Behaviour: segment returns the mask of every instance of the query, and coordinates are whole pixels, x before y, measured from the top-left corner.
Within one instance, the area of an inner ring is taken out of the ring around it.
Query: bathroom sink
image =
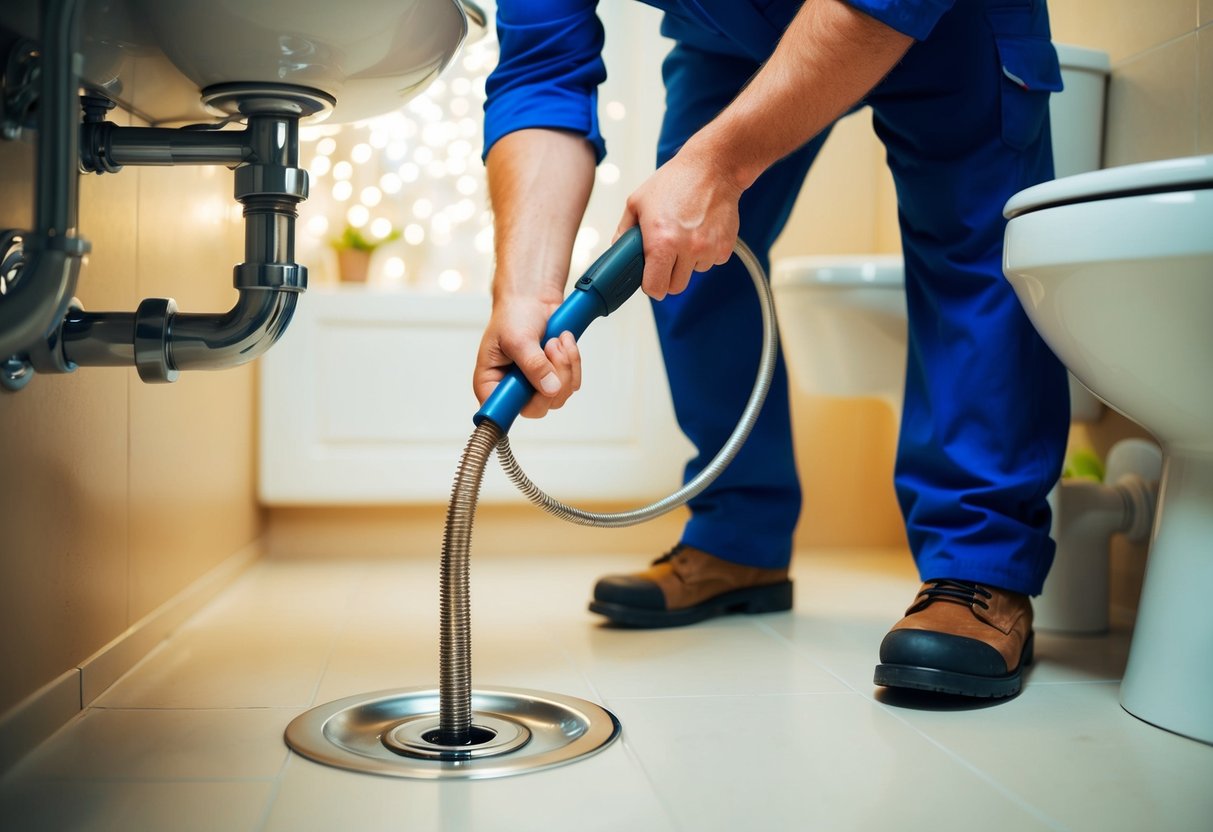
[[[478,5],[462,0],[232,0],[87,0],[82,9],[80,37],[83,60],[82,80],[153,124],[204,120],[227,108],[208,97],[204,107],[202,91],[214,88],[300,87],[319,92],[322,104],[310,119],[341,123],[367,119],[397,108],[426,88],[454,56],[466,39],[479,37],[485,31],[485,17]],[[36,12],[22,4],[22,8],[0,9],[0,24],[28,37],[37,36]]]

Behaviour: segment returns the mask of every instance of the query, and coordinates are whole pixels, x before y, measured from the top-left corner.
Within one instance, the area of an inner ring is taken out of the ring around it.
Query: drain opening
[[[469,729],[466,742],[459,743],[443,742],[440,729],[434,729],[423,733],[420,738],[425,742],[437,746],[450,747],[477,746],[491,741],[497,736],[497,732],[473,723]]]
[[[481,713],[475,714],[464,741],[452,744],[444,742],[437,715],[429,714],[404,720],[383,734],[381,742],[389,750],[400,755],[431,760],[464,761],[503,754],[519,749],[531,740],[531,730],[526,726],[513,720]]]

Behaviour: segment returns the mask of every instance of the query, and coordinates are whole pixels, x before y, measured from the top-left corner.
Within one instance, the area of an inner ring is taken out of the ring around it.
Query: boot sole
[[[632,607],[610,602],[592,601],[589,605],[589,610],[606,617],[614,624],[630,628],[649,629],[685,626],[718,616],[730,614],[759,614],[791,610],[793,603],[792,581],[785,581],[775,584],[731,591],[714,597],[694,606],[676,610],[651,610]]]
[[[1030,633],[1023,650],[1019,664],[1015,670],[1004,676],[995,677],[967,674],[928,667],[893,664],[878,664],[875,670],[874,683],[879,686],[936,692],[976,698],[1004,698],[1016,695],[1021,691],[1023,669],[1032,663],[1034,650],[1034,633]]]

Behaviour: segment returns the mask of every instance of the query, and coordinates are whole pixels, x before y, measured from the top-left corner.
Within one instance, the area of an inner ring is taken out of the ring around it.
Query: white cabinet
[[[471,370],[491,302],[486,295],[426,293],[355,286],[318,286],[303,294],[287,334],[260,360],[260,496],[266,504],[373,504],[447,501],[460,454],[473,428],[471,418],[478,406],[471,390]],[[638,296],[609,318],[594,322],[581,341],[584,369],[583,387],[566,407],[541,420],[519,420],[509,434],[522,466],[536,483],[560,499],[639,501],[665,495],[680,483],[682,467],[693,451],[674,421],[661,358],[646,299]],[[481,499],[499,502],[521,500],[493,458],[485,479]]]

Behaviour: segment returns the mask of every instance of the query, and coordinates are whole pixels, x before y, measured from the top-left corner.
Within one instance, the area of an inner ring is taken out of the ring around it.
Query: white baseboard
[[[259,540],[234,554],[133,625],[91,656],[32,694],[0,717],[0,772],[6,771],[40,743],[73,718],[227,586],[263,553],[264,543]]]

